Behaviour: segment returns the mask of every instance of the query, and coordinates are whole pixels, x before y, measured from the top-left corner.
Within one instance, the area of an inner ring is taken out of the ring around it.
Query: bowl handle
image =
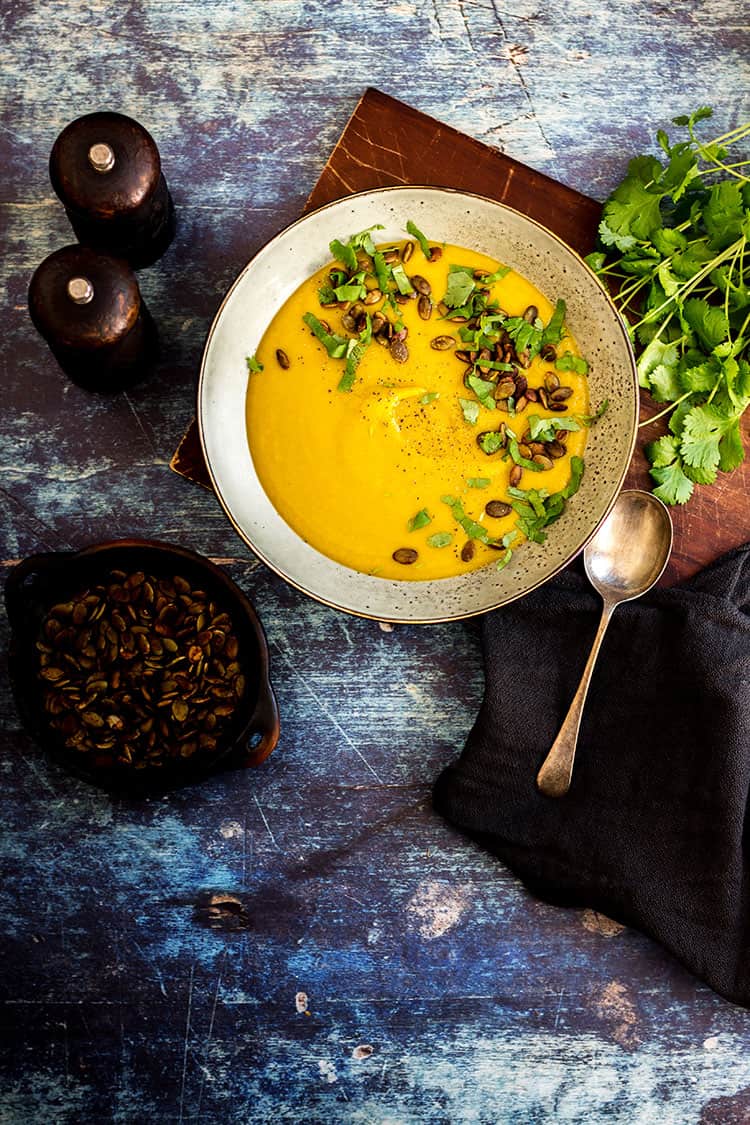
[[[261,686],[259,700],[247,735],[248,739],[247,750],[243,760],[244,766],[258,767],[272,752],[278,743],[280,731],[280,723],[278,706],[274,692],[268,679]],[[250,740],[259,735],[259,741],[254,742]]]
[[[65,565],[70,556],[70,552],[49,552],[32,555],[20,562],[11,570],[6,579],[4,591],[7,614],[12,629],[16,630],[22,628],[26,621],[26,610],[34,592],[24,585],[28,579],[36,577],[46,570]]]

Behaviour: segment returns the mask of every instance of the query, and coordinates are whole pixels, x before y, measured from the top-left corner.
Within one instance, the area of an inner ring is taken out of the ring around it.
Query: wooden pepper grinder
[[[68,125],[56,139],[50,157],[50,176],[53,188],[65,207],[76,236],[82,244],[128,260],[135,269],[150,265],[163,254],[174,236],[174,208],[161,167],[159,151],[151,135],[135,120],[116,112],[97,112],[80,117]]]
[[[126,262],[79,245],[72,245],[55,251],[40,264],[32,278],[28,296],[31,319],[67,375],[84,389],[96,391],[116,391],[131,385],[152,371],[157,351],[157,336],[153,321],[142,299],[135,274]]]

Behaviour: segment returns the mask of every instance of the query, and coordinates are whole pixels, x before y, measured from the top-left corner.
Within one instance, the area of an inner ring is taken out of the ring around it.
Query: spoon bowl
[[[671,553],[673,537],[672,521],[666,506],[651,493],[629,489],[619,495],[609,515],[584,549],[584,564],[587,576],[603,600],[602,616],[582,678],[562,726],[537,776],[537,787],[546,796],[559,797],[567,793],[570,786],[583,708],[596,659],[611,616],[618,604],[637,598],[647,592],[661,577]]]
[[[602,597],[618,603],[636,598],[648,591],[661,577],[671,552],[673,532],[671,517],[665,505],[651,493],[638,490],[629,490],[621,493],[608,517],[584,549],[584,567],[589,580]]]

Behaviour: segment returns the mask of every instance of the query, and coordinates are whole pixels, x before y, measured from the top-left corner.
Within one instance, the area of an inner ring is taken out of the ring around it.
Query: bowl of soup
[[[229,290],[208,334],[198,388],[198,423],[204,453],[216,494],[237,532],[261,559],[290,583],[321,602],[349,612],[387,621],[431,622],[461,618],[496,608],[529,592],[561,569],[579,552],[606,516],[622,485],[634,449],[639,387],[626,329],[603,287],[581,259],[554,234],[515,210],[483,197],[442,188],[398,187],[356,194],[308,214],[275,237],[250,261]]]

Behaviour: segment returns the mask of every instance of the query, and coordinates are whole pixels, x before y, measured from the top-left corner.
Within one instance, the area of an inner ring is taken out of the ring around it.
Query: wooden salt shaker
[[[42,262],[33,275],[28,296],[31,319],[67,375],[84,389],[96,391],[116,391],[131,385],[151,372],[156,358],[157,336],[153,321],[142,299],[135,274],[126,262],[79,245],[72,245],[54,252]]]
[[[50,157],[50,176],[53,188],[65,207],[76,236],[82,244],[128,260],[135,269],[154,263],[164,252],[174,236],[174,208],[161,167],[159,151],[151,135],[135,120],[116,112],[97,112],[80,117],[68,125],[56,139]]]

